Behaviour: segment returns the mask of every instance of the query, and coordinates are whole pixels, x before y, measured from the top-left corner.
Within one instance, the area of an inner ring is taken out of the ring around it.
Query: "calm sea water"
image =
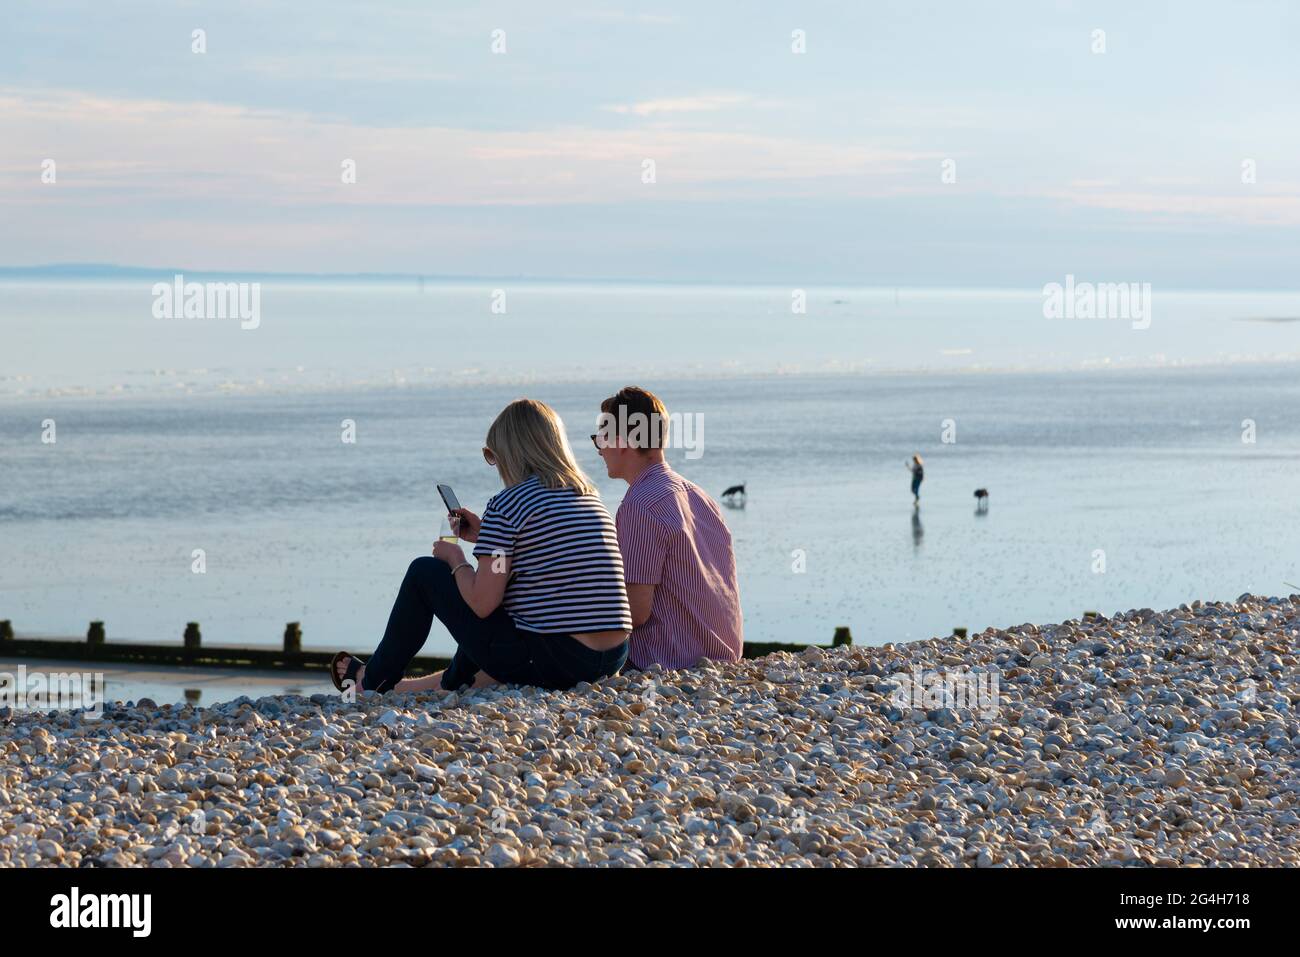
[[[1136,330],[1129,320],[1046,320],[1040,291],[755,287],[529,283],[466,284],[261,283],[259,327],[243,331],[236,319],[154,319],[152,279],[126,282],[0,283],[0,396],[183,394],[352,389],[380,386],[622,380],[804,372],[1048,371],[1300,359],[1300,293],[1155,293],[1150,328]],[[792,313],[795,294],[806,294],[805,312]]]
[[[672,410],[703,416],[703,457],[672,453],[674,467],[715,494],[736,481],[748,483],[748,506],[726,512],[736,543],[747,636],[754,640],[827,641],[838,624],[864,644],[1146,606],[1300,590],[1300,531],[1300,323],[1296,294],[1157,297],[1151,329],[1134,331],[1125,321],[1046,321],[1037,295],[877,290],[810,290],[808,315],[791,316],[789,289],[507,286],[507,314],[490,314],[490,287],[299,286],[266,288],[260,329],[242,332],[232,320],[153,320],[148,285],[0,286],[0,613],[22,634],[83,635],[88,619],[105,619],[110,639],[179,639],[186,621],[200,621],[205,643],[278,644],[286,620],[301,621],[308,646],[368,650],[378,638],[406,564],[429,551],[441,513],[434,484],[451,483],[465,504],[480,510],[497,480],[478,454],[488,423],[506,402],[524,393],[552,403],[565,418],[575,449],[613,511],[624,487],[607,479],[588,439],[601,398],[631,380],[659,390]],[[921,509],[913,510],[904,459],[916,450],[927,460]],[[451,641],[436,625],[426,651],[449,652]],[[975,514],[974,488],[990,489],[988,514]],[[341,442],[342,420],[356,421],[356,444]],[[57,441],[41,442],[44,420],[55,420]],[[204,550],[206,573],[192,572],[194,550]]]

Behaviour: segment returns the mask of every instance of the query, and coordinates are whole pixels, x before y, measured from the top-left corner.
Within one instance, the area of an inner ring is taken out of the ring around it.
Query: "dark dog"
[[[721,494],[721,499],[725,504],[735,507],[743,507],[746,499],[746,489],[745,482],[728,488]]]

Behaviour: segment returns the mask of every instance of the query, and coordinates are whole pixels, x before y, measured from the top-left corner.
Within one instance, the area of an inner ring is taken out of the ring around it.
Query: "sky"
[[[479,3],[187,0],[6,0],[0,45],[0,267],[75,262],[233,271],[370,272],[767,283],[1037,287],[1064,277],[1185,288],[1300,289],[1300,57],[1300,5],[1283,2],[836,2]]]

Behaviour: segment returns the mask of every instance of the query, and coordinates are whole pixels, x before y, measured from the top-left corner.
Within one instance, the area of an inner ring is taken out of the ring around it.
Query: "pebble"
[[[373,866],[917,866],[1300,866],[1300,790],[1295,781],[1300,735],[1296,711],[1300,598],[1247,597],[1168,611],[1141,609],[1100,618],[871,647],[845,646],[670,672],[636,672],[566,691],[492,687],[461,696],[429,693],[265,697],[199,707],[109,706],[93,725],[70,712],[9,711],[0,741],[0,866],[216,867]],[[997,677],[992,701],[895,697],[916,673]]]
[[[518,851],[504,843],[493,843],[485,858],[488,863],[495,867],[512,867],[519,865],[520,857]]]

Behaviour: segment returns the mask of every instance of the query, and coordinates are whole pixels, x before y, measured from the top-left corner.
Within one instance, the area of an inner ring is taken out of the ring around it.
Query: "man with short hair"
[[[592,437],[610,477],[626,481],[630,486],[615,516],[634,628],[630,637],[629,662],[640,670],[657,663],[668,669],[691,667],[704,658],[726,661],[739,660],[743,645],[742,618],[731,537],[717,504],[701,489],[672,470],[665,461],[669,422],[665,405],[650,391],[629,385],[602,403],[598,431]]]

